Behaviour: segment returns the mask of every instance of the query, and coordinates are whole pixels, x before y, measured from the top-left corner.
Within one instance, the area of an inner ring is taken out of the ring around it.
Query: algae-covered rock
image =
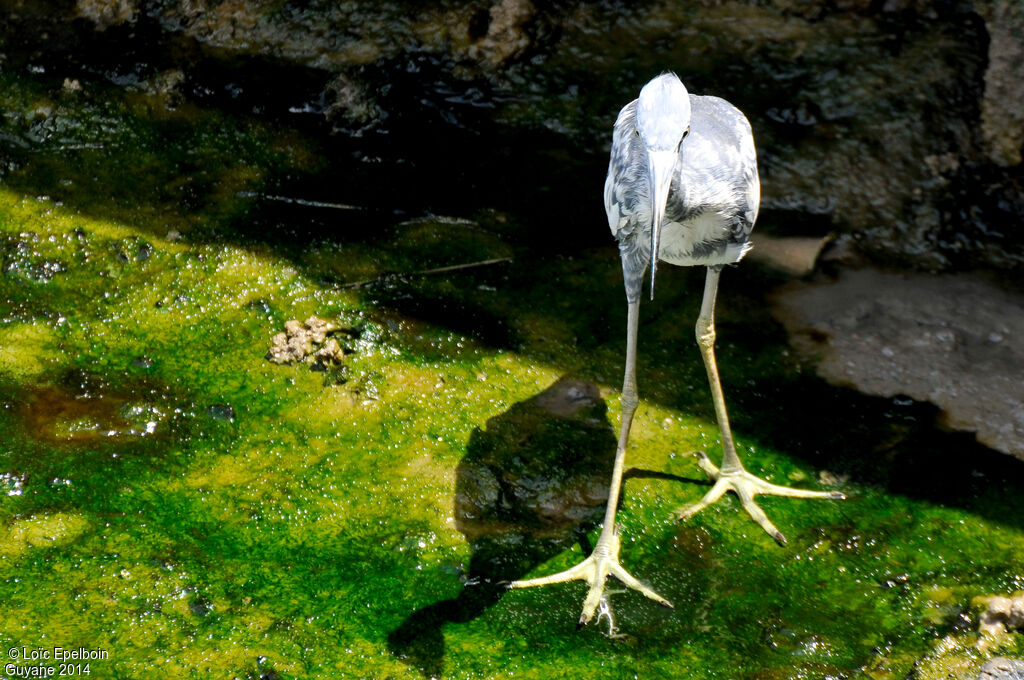
[[[87,530],[90,523],[88,518],[76,513],[57,512],[34,515],[15,519],[0,527],[0,558],[12,560],[31,550],[57,547],[72,541]]]
[[[858,230],[878,216],[895,217],[889,236],[906,227],[906,195],[925,213],[940,195],[974,219],[975,197],[956,195],[970,179],[991,206],[1014,205],[1010,175],[986,161],[972,133],[985,46],[969,6],[894,0],[685,3],[536,3],[529,19],[526,3],[169,2],[1,1],[0,246],[6,267],[0,277],[0,639],[14,649],[91,644],[111,652],[92,677],[255,677],[486,678],[757,677],[971,679],[984,661],[961,604],[980,593],[1015,592],[1024,544],[1020,466],[930,424],[928,407],[900,409],[803,374],[762,307],[767,275],[752,262],[722,288],[720,365],[746,461],[782,482],[828,466],[857,500],[840,508],[779,503],[770,512],[793,530],[790,547],[780,550],[728,498],[707,514],[679,524],[670,511],[702,493],[688,450],[715,448],[717,432],[691,327],[699,306],[700,271],[666,270],[665,295],[641,308],[640,391],[620,514],[623,559],[677,605],[675,610],[608,590],[616,625],[633,637],[609,642],[602,626],[575,630],[584,585],[508,592],[506,581],[574,565],[598,532],[615,447],[616,393],[622,373],[624,311],[619,264],[599,207],[610,118],[651,72],[674,67],[697,92],[727,95],[751,114],[765,166],[766,208],[758,232],[805,238],[794,272],[806,272],[822,232]],[[269,338],[288,318],[304,363],[343,349],[354,376],[348,389],[324,389],[318,373],[265,361]],[[877,244],[926,259],[955,247],[922,238]],[[350,79],[350,107],[323,121],[335,94],[324,90],[341,75]],[[308,319],[360,319],[350,340]],[[495,65],[469,55],[492,36]],[[1008,263],[1016,233],[1004,229]]]

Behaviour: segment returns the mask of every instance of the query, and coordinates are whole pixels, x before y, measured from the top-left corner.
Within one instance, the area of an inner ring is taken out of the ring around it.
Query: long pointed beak
[[[673,171],[675,166],[676,152],[672,151],[648,151],[648,174],[651,183],[650,194],[652,205],[651,246],[651,275],[650,296],[653,301],[657,264],[659,259],[661,235],[668,196],[671,185]]]

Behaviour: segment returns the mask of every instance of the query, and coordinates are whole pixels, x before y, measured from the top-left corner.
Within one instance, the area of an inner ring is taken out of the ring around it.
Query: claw
[[[741,468],[739,471],[724,473],[712,463],[703,452],[697,452],[699,466],[715,483],[702,499],[677,511],[677,516],[680,520],[688,518],[720,499],[728,491],[732,491],[740,498],[741,504],[755,522],[782,547],[787,543],[787,539],[770,520],[753,499],[758,495],[770,495],[800,498],[822,498],[845,501],[846,495],[837,491],[817,491],[791,488],[773,484],[752,475]]]
[[[579,580],[587,582],[590,587],[584,602],[577,628],[584,626],[593,618],[605,596],[606,581],[609,575],[614,576],[628,587],[639,591],[647,597],[665,606],[672,608],[671,603],[631,575],[619,564],[618,557],[620,542],[617,531],[612,530],[608,536],[602,535],[590,556],[572,568],[552,575],[526,580],[517,580],[507,586],[512,589],[532,587]]]

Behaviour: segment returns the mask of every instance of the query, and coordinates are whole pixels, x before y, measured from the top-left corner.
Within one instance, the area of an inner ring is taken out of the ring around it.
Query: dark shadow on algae
[[[438,602],[413,612],[388,638],[391,652],[429,677],[443,675],[445,624],[468,622],[499,601],[506,591],[506,583],[520,578],[537,566],[579,541],[589,554],[586,532],[601,520],[616,447],[616,436],[607,416],[607,407],[595,384],[564,376],[547,389],[488,420],[485,430],[476,429],[471,435],[465,456],[458,466],[455,494],[456,525],[470,543],[472,553],[465,587],[457,598]]]

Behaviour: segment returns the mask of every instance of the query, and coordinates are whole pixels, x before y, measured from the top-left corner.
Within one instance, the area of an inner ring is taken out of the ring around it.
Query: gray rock
[[[990,660],[983,666],[977,680],[1024,680],[1024,660],[999,657]]]
[[[786,328],[798,352],[815,363],[818,374],[833,384],[852,387],[868,394],[886,397],[904,395],[939,406],[950,428],[974,432],[981,443],[1024,460],[1024,295],[1004,290],[974,275],[895,274],[866,269],[843,272],[835,281],[787,284],[773,296],[773,312]]]
[[[984,18],[990,39],[988,50],[988,64],[985,74],[985,89],[982,101],[982,132],[989,156],[995,162],[1004,166],[1018,165],[1022,161],[1021,151],[1024,144],[1024,110],[1019,106],[1024,93],[1024,41],[1020,40],[1024,32],[1024,8],[1018,0],[981,0],[975,3],[975,9]]]

